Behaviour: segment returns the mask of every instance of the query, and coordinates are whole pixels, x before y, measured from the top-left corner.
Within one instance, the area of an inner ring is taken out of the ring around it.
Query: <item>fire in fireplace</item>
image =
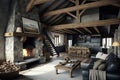
[[[26,59],[30,58],[35,57],[35,48],[33,49],[23,49],[23,55],[24,59]]]
[[[31,37],[27,37],[26,41],[23,43],[23,55],[24,59],[26,59],[31,58],[35,56],[35,47],[36,49],[35,44],[35,38]]]

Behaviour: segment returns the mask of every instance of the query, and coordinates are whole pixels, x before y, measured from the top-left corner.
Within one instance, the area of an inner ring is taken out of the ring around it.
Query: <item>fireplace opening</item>
[[[23,58],[26,59],[32,58],[35,57],[35,53],[36,55],[35,50],[36,50],[35,47],[36,49],[35,44],[35,38],[31,37],[27,37],[26,41],[23,43]]]
[[[23,49],[23,58],[26,59],[32,58],[35,57],[35,49]]]

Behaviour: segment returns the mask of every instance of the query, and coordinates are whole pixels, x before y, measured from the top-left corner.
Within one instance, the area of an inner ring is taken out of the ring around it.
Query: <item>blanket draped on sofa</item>
[[[89,72],[89,80],[106,80],[106,71],[97,70],[91,69]]]

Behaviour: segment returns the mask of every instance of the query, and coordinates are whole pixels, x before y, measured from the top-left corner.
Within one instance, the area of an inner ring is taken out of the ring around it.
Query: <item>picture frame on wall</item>
[[[23,17],[22,16],[23,28],[24,33],[37,33],[38,35],[39,31],[39,28],[38,21],[37,21]]]

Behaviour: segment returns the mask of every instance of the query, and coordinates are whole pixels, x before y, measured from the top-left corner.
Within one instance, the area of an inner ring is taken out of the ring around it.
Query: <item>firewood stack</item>
[[[0,73],[5,73],[12,72],[19,71],[20,67],[18,66],[17,66],[9,61],[5,62],[2,63],[4,64],[0,65]]]

